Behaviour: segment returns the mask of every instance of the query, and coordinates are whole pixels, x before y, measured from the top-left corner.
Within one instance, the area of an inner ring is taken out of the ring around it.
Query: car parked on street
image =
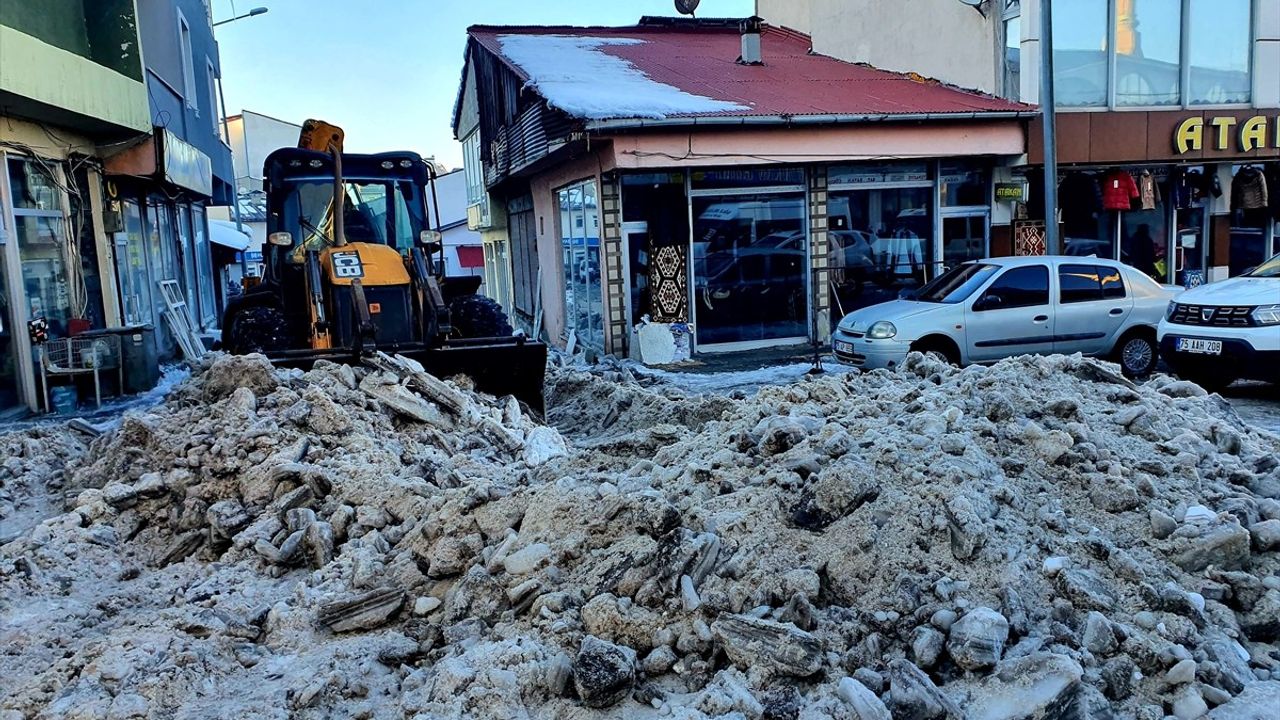
[[[1020,354],[1080,353],[1114,359],[1128,376],[1142,376],[1152,371],[1157,361],[1156,330],[1178,288],[1160,285],[1133,267],[1095,257],[1039,256],[978,260],[958,265],[905,297],[858,310],[846,316],[833,334],[832,347],[837,360],[866,369],[898,367],[911,351],[930,353],[955,364],[985,363]]]
[[[1193,381],[1210,390],[1225,388],[1237,379],[1252,379],[1280,383],[1280,253],[1256,268],[1238,277],[1197,287],[1180,294],[1168,305],[1166,315],[1159,325],[1158,338],[1161,356],[1178,377]]]

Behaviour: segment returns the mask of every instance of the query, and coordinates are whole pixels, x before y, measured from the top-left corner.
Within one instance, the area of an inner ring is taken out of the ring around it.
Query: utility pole
[[[1039,97],[1043,123],[1045,236],[1046,254],[1057,255],[1062,252],[1057,219],[1057,207],[1056,104],[1054,90],[1054,70],[1052,16],[1052,0],[1040,0],[1040,86]]]

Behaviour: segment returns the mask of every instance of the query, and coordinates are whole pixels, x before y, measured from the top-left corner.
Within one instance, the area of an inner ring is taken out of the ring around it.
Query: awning
[[[249,233],[238,231],[234,222],[219,220],[209,220],[210,240],[217,244],[238,251],[245,251],[252,245],[252,239]]]
[[[460,266],[467,269],[480,268],[484,267],[483,247],[479,246],[457,246],[456,249]]]

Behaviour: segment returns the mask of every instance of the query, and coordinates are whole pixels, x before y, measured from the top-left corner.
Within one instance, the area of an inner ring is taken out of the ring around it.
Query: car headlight
[[[887,339],[895,337],[897,334],[896,326],[892,323],[887,321],[880,321],[872,324],[867,333],[867,337],[871,339]]]
[[[1174,301],[1170,301],[1167,306],[1166,311],[1165,317],[1167,320],[1172,318],[1175,312],[1178,304]]]
[[[1253,311],[1252,316],[1256,324],[1263,326],[1280,325],[1280,304],[1259,306]]]

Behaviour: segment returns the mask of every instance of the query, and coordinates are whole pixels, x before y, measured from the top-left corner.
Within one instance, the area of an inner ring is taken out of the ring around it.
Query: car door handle
[[[1124,308],[1114,308],[1109,311],[1109,315],[1114,316],[1118,316],[1124,313]]]
[[[1046,315],[1038,315],[1033,318],[1033,322],[1038,323],[1043,322],[1047,322],[1050,318]]]

